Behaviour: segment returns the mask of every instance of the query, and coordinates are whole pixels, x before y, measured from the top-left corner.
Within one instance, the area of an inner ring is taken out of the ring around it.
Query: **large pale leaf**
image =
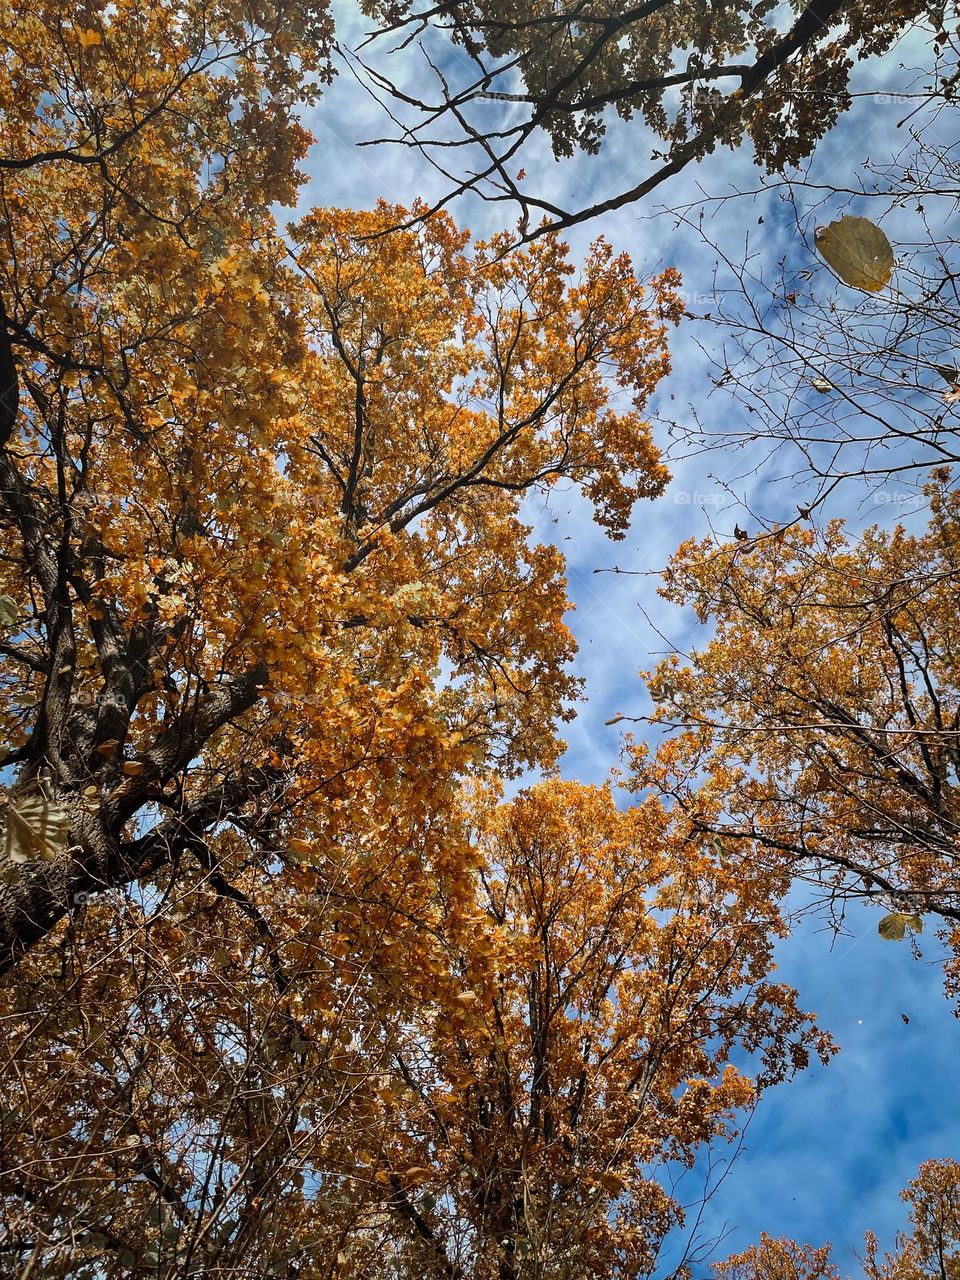
[[[883,231],[868,219],[847,215],[825,227],[818,227],[815,232],[816,246],[825,260],[845,283],[869,292],[879,291],[889,282],[894,268],[894,256],[889,240]]]
[[[9,863],[21,863],[36,859],[51,859],[62,853],[66,846],[69,818],[65,811],[39,793],[19,798],[8,804],[5,816],[3,836],[3,857]]]

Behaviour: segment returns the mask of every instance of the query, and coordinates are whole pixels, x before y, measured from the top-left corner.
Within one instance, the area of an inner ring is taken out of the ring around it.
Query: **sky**
[[[794,985],[842,1050],[826,1068],[816,1067],[764,1096],[746,1132],[743,1149],[708,1206],[701,1223],[704,1237],[725,1235],[715,1257],[744,1248],[765,1231],[819,1244],[832,1240],[840,1268],[855,1275],[865,1229],[873,1228],[887,1247],[905,1220],[898,1193],[925,1158],[960,1155],[960,1024],[942,994],[935,940],[921,937],[922,958],[876,934],[880,909],[862,908],[849,916],[849,936],[836,938],[811,919],[778,947],[780,978]],[[586,682],[586,698],[566,733],[565,776],[602,783],[619,756],[622,727],[604,724],[614,714],[641,715],[647,708],[639,673],[672,647],[682,652],[697,640],[695,620],[656,597],[657,572],[682,539],[714,530],[726,537],[761,512],[769,518],[790,518],[798,499],[788,458],[767,459],[760,448],[752,454],[714,453],[677,462],[667,495],[640,508],[624,542],[608,541],[576,493],[559,491],[528,509],[535,538],[557,542],[568,558],[573,630],[580,647],[575,670]],[[386,132],[382,109],[345,69],[304,121],[315,137],[299,211],[315,206],[368,207],[379,197],[401,203],[442,194],[445,185],[414,151],[391,147],[360,148],[357,143]],[[655,202],[602,217],[568,237],[576,254],[599,234],[630,253],[641,276],[667,264],[680,267],[692,312],[710,311],[717,254],[696,230],[661,211]],[[865,94],[819,147],[810,177],[845,185],[853,180],[865,157],[891,153],[904,106],[893,98],[916,51],[910,43],[859,72],[857,85]],[[641,124],[613,122],[600,155],[556,162],[542,143],[524,160],[529,186],[569,205],[599,200],[637,181],[647,169],[651,144]],[[797,232],[797,212],[774,189],[758,197],[708,205],[705,227],[709,240],[735,258],[749,246],[770,261],[804,251]],[[672,341],[674,372],[658,392],[657,410],[682,421],[686,415],[735,423],[741,408],[710,389],[708,353],[720,340],[709,320],[684,324]],[[723,152],[688,170],[662,192],[674,209],[758,183],[749,154]],[[847,516],[853,526],[894,522],[916,510],[894,489],[866,492],[849,486],[835,496],[829,511]],[[465,198],[451,208],[458,221],[481,236],[502,225],[505,209]],[[338,9],[338,38],[347,47],[359,43],[365,25],[351,8]],[[404,67],[413,80],[426,74],[423,64],[408,61]],[[804,210],[798,212],[826,222],[832,207]]]

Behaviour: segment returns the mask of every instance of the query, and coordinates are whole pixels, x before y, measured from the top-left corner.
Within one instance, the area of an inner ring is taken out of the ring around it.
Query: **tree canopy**
[[[326,0],[95,0],[70,15],[53,3],[0,10],[0,793],[0,1268],[23,1279],[626,1280],[665,1274],[671,1232],[691,1229],[669,1280],[691,1280],[701,1202],[686,1189],[715,1144],[736,1149],[761,1094],[835,1052],[831,1038],[775,969],[792,887],[811,880],[839,917],[855,897],[883,903],[885,938],[906,938],[933,916],[957,954],[957,699],[954,662],[959,506],[950,473],[932,475],[927,531],[788,526],[680,547],[663,590],[716,629],[686,665],[670,659],[648,679],[661,723],[679,732],[632,760],[634,794],[562,779],[562,729],[580,698],[564,552],[533,534],[532,502],[574,488],[612,541],[625,538],[638,503],[662,495],[670,474],[648,418],[685,307],[677,270],[642,271],[601,237],[576,262],[556,231],[643,196],[717,147],[749,143],[771,172],[806,157],[848,104],[853,63],[887,52],[921,18],[942,48],[944,13],[927,5],[814,1],[787,14],[769,3],[604,8],[366,5],[381,35],[447,49],[438,102],[408,94],[373,69],[370,83],[401,102],[401,140],[415,150],[478,148],[483,162],[449,187],[520,205],[520,225],[476,240],[439,204],[297,209],[311,140],[301,120],[335,72],[334,28]],[[625,193],[568,214],[512,177],[525,142],[544,130],[558,156],[599,149],[609,107],[653,130],[658,168]],[[931,1161],[907,1191],[914,1229],[887,1259],[868,1248],[870,1279],[955,1275],[956,1165]],[[719,1267],[723,1280],[836,1276],[827,1251],[769,1238]],[[881,295],[898,264],[884,231],[857,219],[874,260],[852,272],[837,230],[816,242],[842,283]],[[483,123],[504,93],[528,115]],[[941,419],[921,439],[942,460]]]
[[[668,367],[663,338],[680,311],[669,272],[641,288],[625,257],[598,243],[577,282],[556,242],[501,260],[500,241],[467,252],[465,237],[443,218],[395,238],[368,238],[403,212],[383,205],[375,214],[315,213],[298,224],[288,246],[264,216],[224,247],[201,221],[174,228],[151,218],[133,239],[123,193],[95,240],[35,237],[27,181],[6,282],[11,350],[22,383],[18,425],[2,448],[7,504],[3,587],[9,602],[3,716],[18,797],[39,794],[69,817],[73,842],[25,852],[2,893],[5,964],[48,929],[75,895],[130,882],[195,845],[227,815],[262,805],[278,819],[314,802],[318,839],[337,841],[362,812],[426,813],[466,764],[509,754],[512,768],[554,757],[553,723],[575,687],[562,665],[571,651],[559,554],[527,543],[519,509],[524,492],[566,476],[586,488],[604,525],[619,533],[636,498],[657,494],[666,478],[641,414],[647,395]],[[296,832],[311,835],[311,820],[299,813]]]
[[[690,604],[715,627],[711,639],[684,664],[675,655],[660,665],[649,682],[659,723],[684,730],[666,741],[656,759],[666,787],[702,829],[713,833],[731,859],[781,866],[792,876],[813,881],[838,911],[854,900],[876,901],[888,909],[879,926],[893,939],[921,930],[925,916],[940,922],[955,951],[959,939],[960,897],[956,852],[958,739],[960,730],[953,633],[956,619],[958,494],[943,471],[929,488],[930,525],[921,535],[875,527],[852,540],[837,521],[819,533],[803,527],[723,546],[693,540],[681,547],[666,572],[663,596]],[[649,777],[650,763],[640,756],[638,777]]]
[[[445,832],[379,840],[351,832],[335,860],[257,869],[234,823],[211,839],[211,857],[158,873],[144,892],[89,900],[57,974],[52,951],[36,947],[2,996],[10,1062],[3,1093],[6,1255],[40,1258],[44,1276],[201,1275],[362,1276],[475,1278],[629,1276],[652,1273],[664,1238],[690,1205],[663,1180],[669,1162],[690,1165],[705,1142],[733,1139],[760,1092],[832,1050],[789,988],[771,980],[773,943],[784,927],[767,878],[726,871],[653,801],[620,813],[610,791],[557,781],[502,804],[495,791],[478,788]]]
[[[771,173],[782,172],[807,158],[851,102],[851,73],[858,62],[885,54],[918,23],[927,22],[938,32],[947,21],[942,6],[907,0],[892,4],[818,0],[781,7],[764,0],[701,4],[651,0],[627,7],[577,0],[551,5],[458,3],[419,7],[408,0],[364,0],[363,10],[378,23],[354,62],[375,92],[396,107],[398,128],[387,140],[421,152],[449,180],[448,198],[473,189],[485,199],[520,206],[527,235],[568,227],[643,199],[715,149],[750,143],[758,162]],[[599,152],[612,113],[626,120],[641,119],[656,141],[649,169],[639,181],[607,198],[569,209],[562,208],[524,180],[525,146],[544,133],[557,157]],[[397,36],[423,47],[420,75],[404,76],[392,69]],[[436,88],[432,97],[421,88],[424,72]],[[376,59],[376,38],[391,54]]]

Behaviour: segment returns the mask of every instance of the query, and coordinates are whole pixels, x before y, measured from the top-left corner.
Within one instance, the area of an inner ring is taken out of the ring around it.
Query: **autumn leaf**
[[[3,860],[10,865],[20,864],[34,859],[49,860],[57,857],[66,847],[69,818],[67,813],[41,793],[8,801],[3,819]]]
[[[894,257],[891,245],[884,232],[868,219],[847,215],[826,227],[818,227],[815,232],[815,243],[822,256],[846,284],[870,292],[880,291],[889,281],[894,267]]]
[[[914,932],[921,932],[923,926],[922,919],[919,915],[895,912],[884,916],[878,924],[878,932],[883,939],[890,940],[903,940],[908,927]]]

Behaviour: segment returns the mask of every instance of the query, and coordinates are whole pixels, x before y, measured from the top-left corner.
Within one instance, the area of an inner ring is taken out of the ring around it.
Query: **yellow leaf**
[[[3,857],[5,861],[16,864],[35,859],[54,859],[66,848],[69,825],[69,815],[41,793],[20,798],[8,804],[3,834]]]
[[[889,282],[894,268],[894,256],[889,240],[883,231],[868,219],[860,217],[845,216],[826,227],[818,227],[815,232],[816,246],[825,260],[845,283],[869,292],[879,291]]]
[[[77,30],[77,37],[81,47],[85,48],[102,45],[102,38],[99,32],[89,27],[87,30]]]
[[[878,932],[883,939],[901,941],[905,935],[907,924],[907,917],[901,913],[890,913],[881,919],[878,925]]]

